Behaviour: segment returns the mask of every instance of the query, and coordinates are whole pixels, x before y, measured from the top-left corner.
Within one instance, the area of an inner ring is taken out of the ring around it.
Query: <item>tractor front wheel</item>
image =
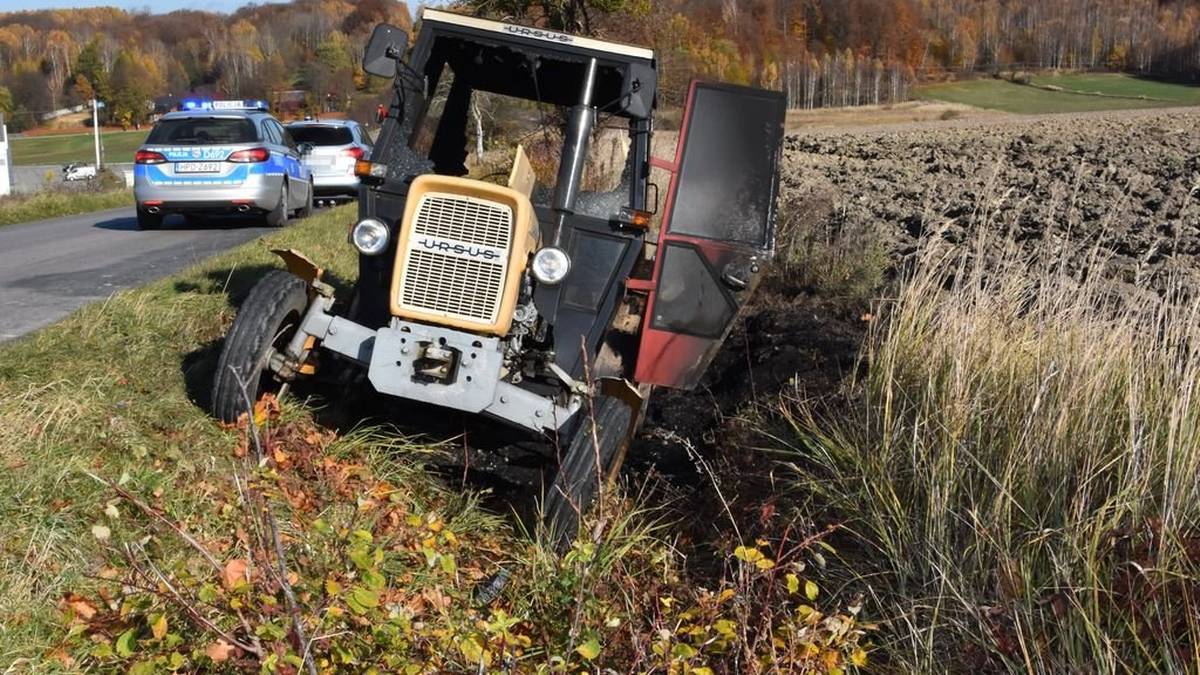
[[[611,484],[623,463],[629,439],[629,432],[632,410],[624,401],[610,396],[598,396],[580,412],[580,419],[575,423],[561,454],[561,462],[558,473],[545,497],[544,522],[554,545],[563,549],[576,537],[582,517],[591,509],[603,486]]]
[[[266,366],[272,354],[285,349],[302,321],[308,304],[307,287],[303,280],[283,270],[274,270],[266,275],[256,284],[239,310],[233,324],[226,337],[215,375],[212,397],[213,415],[224,422],[234,423],[243,412],[252,414],[252,405],[264,392],[277,389],[278,381]]]

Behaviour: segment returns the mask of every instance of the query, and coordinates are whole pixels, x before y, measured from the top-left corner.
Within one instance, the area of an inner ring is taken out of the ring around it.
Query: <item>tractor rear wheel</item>
[[[252,405],[265,392],[278,388],[278,381],[266,366],[273,353],[285,349],[303,319],[308,302],[307,287],[303,280],[283,270],[274,270],[265,275],[254,287],[241,307],[226,337],[215,375],[212,396],[213,415],[226,423],[234,423],[242,413],[252,414]]]
[[[582,517],[591,509],[603,486],[611,483],[618,473],[623,462],[629,439],[629,432],[632,410],[624,401],[610,396],[598,396],[579,413],[581,417],[567,437],[568,441],[563,449],[559,470],[545,498],[543,518],[552,542],[559,548],[565,548],[576,537]]]

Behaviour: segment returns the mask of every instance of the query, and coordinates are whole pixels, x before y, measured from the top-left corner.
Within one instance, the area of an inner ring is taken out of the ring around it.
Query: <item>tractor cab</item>
[[[217,416],[234,420],[246,407],[237,382],[248,381],[262,388],[308,375],[332,363],[353,363],[379,395],[484,415],[558,440],[562,459],[557,478],[544,495],[548,524],[560,535],[570,534],[595,494],[597,477],[616,473],[651,386],[695,387],[771,258],[784,104],[783,93],[730,85],[693,82],[689,88],[674,156],[668,160],[651,157],[658,86],[657,59],[649,49],[425,8],[411,48],[406,31],[385,25],[376,27],[364,55],[364,70],[392,81],[381,130],[369,159],[355,165],[361,181],[358,218],[349,240],[359,253],[359,276],[346,313],[336,314],[332,289],[320,281],[320,268],[293,251],[280,252],[290,270],[265,277],[238,313],[219,365],[214,394]],[[667,175],[662,195],[652,179],[652,167]]]

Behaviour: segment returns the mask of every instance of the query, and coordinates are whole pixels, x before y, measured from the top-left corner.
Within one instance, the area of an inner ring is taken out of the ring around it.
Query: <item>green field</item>
[[[13,137],[12,142],[12,160],[15,165],[25,165],[62,164],[70,162],[94,163],[94,141],[91,133],[26,137]],[[121,132],[109,132],[101,134],[104,162],[109,163],[132,162],[134,152],[143,142],[149,130]]]
[[[1060,87],[1064,91],[1053,91],[996,79],[981,79],[918,87],[916,97],[1020,114],[1098,111],[1188,105],[1200,105],[1200,87],[1147,80],[1120,74],[1085,74],[1081,75],[1044,75],[1033,78],[1034,85]]]

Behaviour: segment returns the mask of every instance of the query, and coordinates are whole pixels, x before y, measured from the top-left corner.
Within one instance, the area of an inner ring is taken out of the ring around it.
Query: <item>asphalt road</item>
[[[105,299],[114,292],[161,278],[223,250],[255,238],[272,230],[232,219],[214,219],[203,227],[188,227],[178,218],[169,219],[159,231],[138,231],[132,207],[0,227],[0,341],[12,339],[58,320],[86,303]]]

